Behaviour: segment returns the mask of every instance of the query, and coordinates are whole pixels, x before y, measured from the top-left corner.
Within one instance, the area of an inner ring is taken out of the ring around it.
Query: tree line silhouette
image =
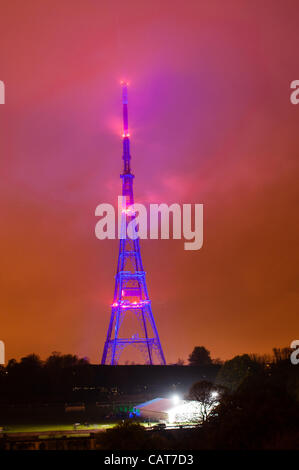
[[[148,382],[150,374],[158,377],[157,382],[161,384],[161,378],[165,370],[179,371],[178,376],[185,371],[195,371],[191,378],[198,377],[189,388],[189,398],[201,400],[204,394],[217,387],[221,392],[221,398],[217,407],[207,415],[203,423],[196,429],[183,430],[179,433],[155,433],[150,437],[138,423],[123,423],[100,438],[104,449],[145,449],[149,448],[168,449],[299,449],[299,435],[298,427],[299,417],[299,366],[293,365],[290,360],[291,349],[287,348],[273,350],[273,356],[260,356],[249,354],[239,355],[220,364],[210,358],[210,353],[203,346],[197,346],[189,357],[189,366],[141,366],[93,366],[85,359],[81,359],[74,355],[64,355],[54,353],[44,361],[34,354],[24,357],[20,361],[10,360],[6,366],[0,368],[0,397],[1,405],[16,403],[35,403],[65,401],[73,398],[74,384],[93,385],[97,369],[103,371],[100,382],[106,377],[106,386],[114,384],[118,373],[122,384],[132,381],[128,379],[129,371],[137,370],[136,374],[143,380],[142,373]],[[133,392],[138,385],[138,381],[129,384]],[[111,370],[113,374],[110,383],[108,377]],[[103,399],[107,400],[108,395],[104,393]],[[207,371],[211,372],[210,378]]]
[[[291,364],[290,358],[291,350],[287,348],[275,348],[272,356],[240,355],[224,363],[218,373],[214,383],[201,381],[193,385],[189,393],[189,398],[203,400],[210,396],[211,391],[217,389],[221,391],[221,398],[218,406],[214,408],[197,428],[148,434],[140,424],[129,422],[120,423],[117,427],[110,430],[101,439],[105,450],[124,449],[199,450],[299,450],[299,381],[298,366]]]

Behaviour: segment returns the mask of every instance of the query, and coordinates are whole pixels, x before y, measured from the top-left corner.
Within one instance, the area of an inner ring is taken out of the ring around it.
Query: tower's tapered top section
[[[131,160],[130,151],[130,143],[129,138],[130,136],[128,126],[128,83],[124,81],[121,82],[122,88],[122,93],[123,115],[123,135],[122,133],[123,141],[123,154],[124,166],[124,170],[123,174],[131,174],[130,165],[130,158]]]

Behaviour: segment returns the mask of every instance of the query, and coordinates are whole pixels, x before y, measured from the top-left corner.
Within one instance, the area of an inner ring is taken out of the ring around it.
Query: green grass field
[[[20,425],[16,424],[14,425],[9,425],[5,426],[4,432],[8,434],[9,433],[18,433],[39,432],[53,432],[74,431],[74,424],[32,424]],[[90,424],[89,426],[81,425],[76,427],[76,430],[85,430],[87,431],[93,429],[107,429],[112,427],[116,425],[116,423],[108,423],[110,424],[104,423],[106,424]]]
[[[19,424],[10,425],[4,426],[4,430],[2,431],[6,434],[13,433],[26,433],[33,432],[37,433],[42,432],[57,432],[74,431],[74,425],[72,424]],[[119,422],[114,422],[110,423],[106,423],[90,424],[88,427],[83,424],[76,427],[76,430],[84,431],[89,432],[95,429],[100,430],[105,430],[116,426]],[[147,427],[147,423],[139,423]],[[150,427],[151,425],[154,423],[150,423]]]

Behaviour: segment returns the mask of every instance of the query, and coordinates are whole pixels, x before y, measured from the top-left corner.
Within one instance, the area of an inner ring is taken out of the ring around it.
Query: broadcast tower
[[[119,247],[119,252],[113,302],[111,308],[111,315],[101,363],[103,365],[117,365],[124,347],[132,346],[138,348],[144,358],[145,364],[153,365],[155,364],[166,365],[165,359],[153,315],[147,289],[140,251],[139,238],[133,239],[128,237],[127,227],[130,222],[134,223],[136,215],[131,207],[134,203],[133,192],[133,180],[134,176],[131,172],[130,163],[130,137],[128,125],[128,96],[127,83],[122,82],[123,126],[123,159],[124,163],[123,172],[120,176],[122,180],[122,206],[121,235]],[[126,334],[129,328],[126,328],[126,324],[131,327],[130,337]]]

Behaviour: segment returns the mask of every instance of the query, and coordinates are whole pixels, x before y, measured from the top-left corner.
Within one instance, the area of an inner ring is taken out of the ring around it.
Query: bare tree
[[[206,421],[213,411],[218,404],[221,397],[225,390],[224,387],[219,386],[207,381],[196,382],[191,388],[188,397],[189,400],[193,400],[199,402],[200,406],[200,411],[202,422]]]
[[[290,360],[290,356],[292,352],[292,349],[288,347],[284,347],[286,348],[273,348],[274,361],[277,363],[283,361],[288,361]]]

